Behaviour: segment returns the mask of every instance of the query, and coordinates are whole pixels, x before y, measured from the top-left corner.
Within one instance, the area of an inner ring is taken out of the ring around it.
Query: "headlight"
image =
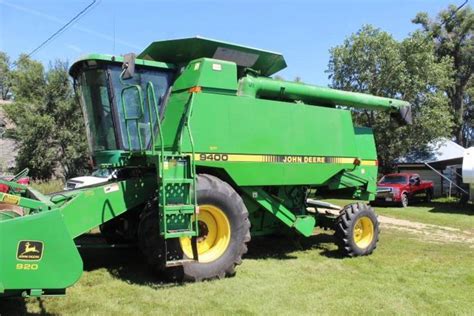
[[[399,194],[400,191],[399,188],[392,188],[392,193],[396,195]]]

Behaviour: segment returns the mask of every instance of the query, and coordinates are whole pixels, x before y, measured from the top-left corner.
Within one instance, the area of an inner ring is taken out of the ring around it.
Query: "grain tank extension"
[[[70,70],[83,109],[91,155],[96,168],[114,169],[114,177],[109,182],[46,196],[27,186],[12,182],[0,181],[9,186],[9,192],[0,194],[0,296],[34,296],[62,294],[81,277],[83,264],[74,239],[98,226],[108,243],[125,243],[138,245],[152,268],[185,280],[196,281],[232,276],[247,250],[247,244],[253,236],[294,231],[305,237],[313,236],[315,227],[335,229],[335,239],[342,253],[349,256],[369,255],[376,248],[379,226],[375,213],[366,203],[354,203],[341,207],[318,201],[314,197],[335,196],[370,201],[376,194],[377,156],[372,129],[353,126],[350,109],[385,110],[397,123],[411,122],[410,105],[404,101],[272,79],[272,75],[287,66],[281,54],[202,38],[153,42],[139,55],[116,56],[92,54],[75,61]]]

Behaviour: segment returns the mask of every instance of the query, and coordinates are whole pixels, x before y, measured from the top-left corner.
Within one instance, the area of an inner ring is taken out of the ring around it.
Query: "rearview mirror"
[[[132,78],[134,75],[135,65],[135,61],[136,55],[133,53],[128,53],[130,54],[126,54],[123,56],[123,60],[122,69],[124,69],[124,70],[122,74],[122,79],[126,80]]]

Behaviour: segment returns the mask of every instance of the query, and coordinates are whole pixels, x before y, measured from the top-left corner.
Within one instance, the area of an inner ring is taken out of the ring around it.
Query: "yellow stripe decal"
[[[193,156],[196,161],[216,162],[255,162],[278,163],[313,163],[321,164],[319,163],[340,164],[354,164],[356,158],[350,157],[305,156],[283,155],[268,155],[234,154],[212,153],[197,153]],[[361,160],[361,166],[377,166],[377,160]]]
[[[20,203],[20,199],[22,199],[18,196],[7,194],[5,193],[1,201],[2,202],[6,204],[18,205]]]
[[[362,166],[376,166],[378,165],[376,160],[362,160],[361,163]]]

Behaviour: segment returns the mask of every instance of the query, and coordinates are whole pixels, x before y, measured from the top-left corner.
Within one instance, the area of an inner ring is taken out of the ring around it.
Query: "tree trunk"
[[[464,108],[463,99],[464,89],[459,86],[455,88],[455,91],[451,98],[451,102],[455,112],[455,116],[456,124],[455,131],[456,141],[459,145],[464,146],[466,141],[463,133],[464,115]]]

